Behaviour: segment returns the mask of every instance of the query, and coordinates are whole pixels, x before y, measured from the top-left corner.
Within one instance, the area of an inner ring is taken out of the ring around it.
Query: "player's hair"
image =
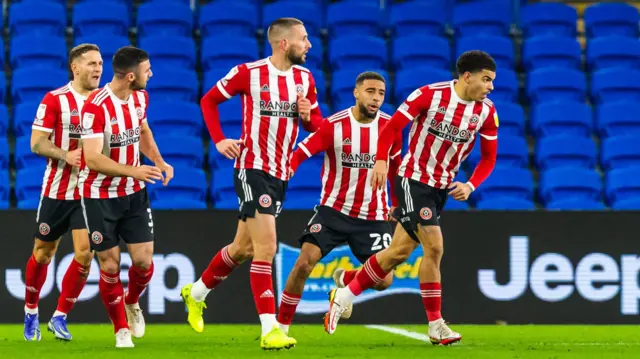
[[[357,76],[357,77],[355,82],[357,87],[358,86],[363,84],[362,83],[366,80],[377,80],[386,83],[385,79],[384,78],[380,73],[373,71],[366,71],[361,73]]]
[[[275,41],[274,37],[280,36],[284,30],[288,30],[297,25],[305,25],[302,21],[296,18],[287,17],[277,19],[271,23],[267,31],[268,42],[272,42]]]
[[[483,70],[496,71],[496,64],[493,58],[487,53],[483,51],[477,50],[472,50],[463,53],[458,59],[456,65],[457,72],[459,76],[460,76],[466,72],[474,73],[479,72]]]
[[[149,59],[149,56],[147,52],[139,48],[132,46],[124,46],[116,51],[113,57],[112,65],[114,74],[119,77],[125,76],[128,72],[134,72],[136,67],[141,63]]]
[[[88,43],[84,43],[76,46],[71,49],[68,57],[69,67],[71,67],[71,64],[78,58],[90,51],[95,51],[100,52],[100,50],[98,46],[94,44]]]

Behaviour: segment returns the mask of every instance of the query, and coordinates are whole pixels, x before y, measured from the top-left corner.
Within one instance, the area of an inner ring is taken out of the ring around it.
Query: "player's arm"
[[[387,161],[389,158],[391,148],[398,134],[402,135],[402,130],[424,111],[427,111],[431,101],[431,92],[426,85],[410,94],[403,104],[399,107],[390,120],[383,128],[379,136],[378,140],[376,158],[376,163],[373,170],[371,181],[372,186],[381,189],[385,184],[387,172]]]
[[[468,182],[464,184],[457,182],[451,183],[450,188],[456,188],[449,193],[455,200],[464,200],[468,199],[469,194],[481,185],[489,176],[495,167],[497,155],[497,144],[498,118],[494,107],[492,107],[488,116],[479,131],[480,138],[479,138],[481,154],[481,158]]]
[[[31,151],[36,154],[46,157],[61,161],[66,161],[69,165],[76,166],[80,166],[81,149],[77,149],[72,151],[67,151],[63,150],[50,141],[50,136],[54,129],[60,116],[60,112],[59,103],[52,94],[47,93],[39,106],[32,126],[32,130],[30,142]]]
[[[323,121],[319,129],[306,138],[306,139],[299,143],[297,149],[292,153],[290,163],[290,176],[293,175],[301,163],[316,154],[326,150],[333,145],[333,124],[328,121]]]
[[[317,91],[314,79],[310,72],[309,77],[309,86],[306,98],[299,97],[298,102],[299,113],[302,119],[302,127],[308,132],[315,132],[319,129],[323,119],[317,98]]]
[[[103,154],[104,138],[104,129],[105,121],[104,110],[92,103],[86,103],[82,111],[82,120],[83,132],[82,137],[84,159],[88,168],[108,176],[117,177],[131,177],[151,183],[155,183],[153,179],[162,180],[162,175],[159,169],[155,167],[146,166],[136,167],[118,163]]]
[[[221,127],[219,115],[218,105],[236,95],[244,92],[249,83],[247,66],[243,64],[232,68],[226,76],[218,81],[202,98],[200,104],[206,126],[213,141],[216,145],[217,150],[228,158],[232,159],[240,155],[240,146],[243,142],[238,139],[226,139]]]
[[[165,187],[174,176],[174,170],[172,166],[165,162],[161,155],[161,154],[148,123],[146,109],[149,105],[148,96],[147,92],[145,91],[146,102],[147,106],[145,110],[144,116],[141,122],[140,150],[144,156],[145,156],[155,164],[161,171],[165,173],[163,184]]]
[[[398,207],[398,200],[396,196],[395,187],[395,178],[397,175],[402,159],[401,155],[402,145],[402,132],[398,132],[396,135],[396,138],[392,146],[391,151],[389,158],[389,168],[387,176],[389,183],[390,191],[389,195],[391,200],[392,207]]]

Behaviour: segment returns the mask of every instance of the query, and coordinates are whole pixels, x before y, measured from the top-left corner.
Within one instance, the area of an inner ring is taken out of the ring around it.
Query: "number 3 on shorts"
[[[371,251],[378,251],[382,250],[384,245],[384,248],[388,248],[391,242],[392,238],[392,236],[388,233],[383,234],[385,235],[381,235],[377,233],[370,233],[370,238],[374,239],[374,242],[371,248]]]

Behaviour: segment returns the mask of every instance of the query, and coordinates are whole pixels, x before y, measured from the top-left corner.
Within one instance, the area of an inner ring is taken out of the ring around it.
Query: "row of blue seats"
[[[422,33],[444,35],[449,21],[447,7],[444,1],[421,1],[407,2],[390,6],[389,16],[381,9],[378,1],[344,1],[332,3],[327,6],[326,15],[322,4],[311,1],[278,1],[264,5],[261,13],[258,6],[248,1],[214,1],[199,8],[197,18],[188,4],[175,1],[157,0],[139,5],[136,25],[140,33],[167,33],[189,36],[197,24],[204,36],[232,33],[250,35],[254,34],[258,28],[266,29],[273,20],[283,16],[297,17],[304,21],[308,32],[312,35],[319,35],[322,28],[327,28],[331,36],[348,33],[379,35],[388,27],[396,34]],[[487,11],[487,1],[455,4],[451,24],[458,35],[480,34],[509,35],[513,19],[512,11],[508,3],[491,5],[491,11]],[[125,35],[131,23],[130,6],[122,3],[105,1],[99,2],[80,2],[73,9],[72,24],[76,33],[94,33],[100,31],[107,33]],[[25,1],[12,5],[9,10],[9,23],[12,33],[39,32],[63,34],[66,23],[66,10],[63,5],[54,2]],[[575,37],[576,33],[577,14],[575,9],[565,4],[542,3],[529,5],[522,9],[520,23],[526,36],[533,34],[552,33]],[[640,15],[635,7],[621,3],[617,4],[598,4],[587,8],[584,15],[586,31],[589,36],[600,36],[614,34],[637,37]]]
[[[539,188],[535,189],[532,173],[526,169],[498,167],[486,182],[472,194],[471,202],[478,204],[489,199],[505,198],[528,201],[533,201],[537,195],[547,206],[556,207],[558,202],[574,202],[585,201],[600,202],[604,193],[607,202],[613,206],[633,200],[636,204],[640,198],[640,185],[636,180],[640,174],[640,167],[633,167],[614,170],[606,174],[604,188],[599,174],[593,170],[577,168],[564,168],[550,169],[542,172]],[[175,177],[169,186],[163,187],[157,184],[148,186],[151,199],[186,200],[206,203],[209,194],[215,204],[224,203],[238,205],[233,182],[233,169],[228,166],[214,172],[209,184],[202,169],[187,167],[176,167]],[[320,167],[316,165],[303,165],[289,183],[287,197],[299,200],[306,199],[312,202],[317,201],[321,187]],[[32,203],[39,198],[43,173],[41,169],[29,168],[16,172],[16,196],[19,201],[28,201]],[[7,200],[10,189],[8,185],[8,174],[0,179],[0,199]],[[466,180],[466,174],[462,171],[456,180]]]

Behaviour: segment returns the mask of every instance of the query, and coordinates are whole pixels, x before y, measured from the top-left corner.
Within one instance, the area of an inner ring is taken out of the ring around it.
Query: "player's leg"
[[[34,236],[34,246],[30,257],[26,265],[25,278],[25,305],[24,336],[25,340],[32,341],[36,341],[41,339],[41,333],[39,327],[39,321],[38,304],[40,297],[40,292],[46,280],[48,268],[48,266],[56,252],[60,237],[67,231],[68,222],[61,212],[59,206],[61,201],[54,200],[43,196],[40,201],[36,218],[37,226],[37,230]]]
[[[238,221],[238,227],[234,241],[230,244],[222,248],[213,258],[201,276],[195,283],[191,283],[184,286],[181,291],[181,296],[184,302],[188,312],[188,316],[187,320],[193,330],[199,333],[204,330],[203,310],[206,308],[205,300],[210,291],[212,290],[229,276],[235,268],[245,261],[253,256],[253,249],[246,224],[244,221]]]
[[[91,251],[89,237],[84,220],[81,207],[79,201],[69,201],[68,205],[69,209],[69,228],[71,229],[74,252],[74,257],[66,271],[62,281],[60,294],[57,307],[48,325],[48,330],[53,333],[57,338],[71,340],[71,335],[67,327],[67,316],[75,304],[85,285],[93,258],[93,252]]]
[[[119,239],[116,228],[125,210],[123,201],[119,198],[109,199],[93,199],[83,198],[81,202],[84,216],[89,235],[91,249],[95,251],[100,268],[99,291],[102,300],[114,328],[117,348],[128,348],[134,346],[131,337],[131,332],[128,325],[124,306],[124,288],[120,279],[120,250],[118,246]]]

